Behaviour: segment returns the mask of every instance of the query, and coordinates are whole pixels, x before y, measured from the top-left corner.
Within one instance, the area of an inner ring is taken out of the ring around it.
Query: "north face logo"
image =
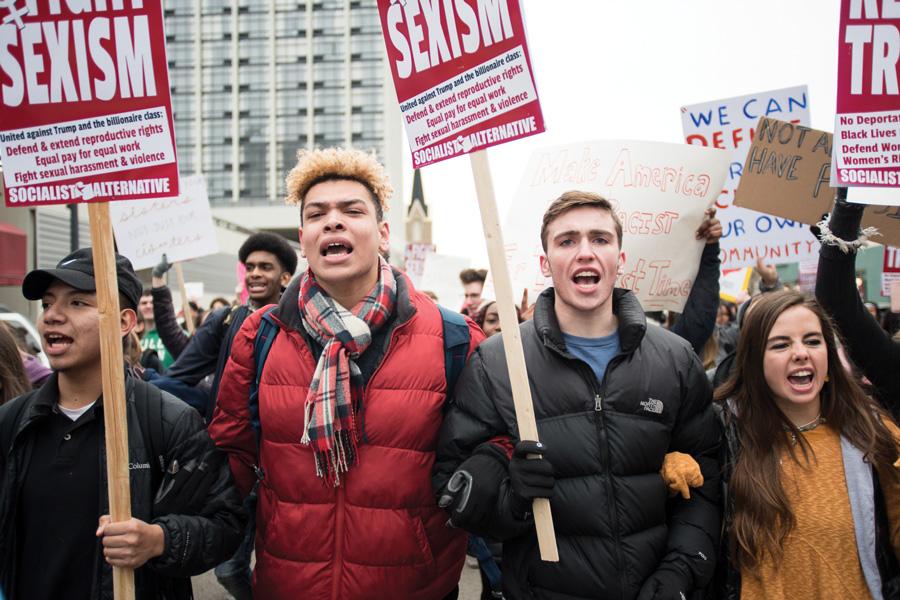
[[[650,412],[656,414],[662,414],[664,406],[662,402],[657,399],[649,398],[645,401],[640,402],[640,404],[645,411]]]

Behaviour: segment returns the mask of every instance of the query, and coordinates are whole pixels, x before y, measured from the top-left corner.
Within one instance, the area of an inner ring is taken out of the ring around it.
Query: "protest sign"
[[[896,281],[891,283],[890,290],[890,309],[892,313],[900,313],[900,281]]]
[[[377,0],[389,62],[415,168],[545,131],[532,73],[519,0],[458,0],[454,3],[413,0]]]
[[[895,282],[900,282],[900,248],[885,245],[884,250],[882,275],[881,282],[881,294],[889,297],[891,286]]]
[[[769,245],[765,260],[772,263],[783,262],[782,258],[790,258],[817,250],[819,244],[808,230],[808,226],[818,223],[823,215],[830,212],[835,195],[835,189],[830,186],[832,147],[833,137],[831,133],[763,117],[757,126],[755,138],[747,155],[734,205],[762,211],[752,226],[758,230],[793,228],[797,224],[806,230],[806,237],[781,245]],[[900,208],[880,206],[868,208],[863,218],[863,225],[876,227],[882,235],[874,237],[873,241],[900,244]],[[737,260],[741,260],[740,249],[733,248],[728,251]],[[855,189],[847,195],[849,201],[857,193]]]
[[[207,194],[205,180],[202,174],[181,178],[181,194],[176,198],[162,198],[110,204],[110,211],[119,252],[130,259],[135,269],[144,269],[156,265],[165,253],[169,262],[177,262],[209,255],[218,252],[218,245]]]
[[[800,291],[810,294],[814,294],[818,268],[818,259],[810,259],[798,263],[798,273],[797,286]]]
[[[388,58],[415,168],[469,152],[491,269],[495,277],[498,308],[519,433],[523,440],[539,440],[509,277],[503,257],[503,240],[485,148],[544,131],[544,125],[531,71],[521,10],[518,0],[461,0],[438,2],[419,0],[377,0]],[[537,498],[532,505],[541,559],[554,562],[559,561],[548,498]]]
[[[405,248],[404,257],[404,268],[415,288],[421,289],[421,283],[426,259],[429,254],[433,254],[436,249],[433,244],[415,243],[408,243]]]
[[[29,207],[59,203],[90,202],[89,208],[99,323],[109,508],[112,521],[126,521],[131,517],[128,453],[118,290],[108,201],[171,196],[179,194],[161,3],[123,2],[25,2],[10,0],[0,3],[0,77],[4,81],[0,89],[0,150],[7,207]],[[134,598],[133,570],[113,568],[113,594],[119,600]]]
[[[720,286],[720,299],[737,304],[741,303],[748,295],[748,289],[750,280],[753,272],[753,268],[743,268],[723,271],[719,280]]]
[[[722,150],[660,143],[628,141],[578,143],[541,150],[532,155],[506,221],[507,241],[507,258],[515,290],[527,288],[532,299],[551,282],[540,273],[539,258],[543,253],[539,236],[542,216],[548,205],[562,193],[574,189],[595,192],[610,200],[623,225],[623,246],[626,256],[625,266],[615,285],[633,290],[646,310],[681,310],[692,287],[704,241],[695,240],[695,232],[703,220],[705,211],[718,196],[727,173],[731,154]]]
[[[900,187],[900,90],[897,71],[900,54],[900,10],[894,0],[841,0],[838,48],[838,77],[835,128],[836,142],[833,149],[835,184],[844,187]]]
[[[811,248],[805,243],[809,238],[807,227],[801,223],[783,223],[776,227],[768,227],[763,215],[755,211],[735,206],[733,202],[740,179],[744,161],[755,133],[755,128],[760,116],[771,116],[809,127],[809,102],[806,85],[681,107],[684,136],[688,144],[726,149],[732,152],[732,160],[727,179],[716,202],[717,214],[723,225],[723,236],[720,241],[722,268],[727,269],[753,266],[758,256],[773,264],[792,262],[816,256],[817,247],[815,240]]]
[[[0,151],[8,206],[34,206],[61,203],[149,198],[178,195],[178,181],[161,3],[117,2],[86,11],[70,3],[3,3],[6,14],[0,29],[0,41],[4,50],[0,59],[0,71],[6,83],[0,89],[1,110],[16,117],[4,119],[0,131]]]

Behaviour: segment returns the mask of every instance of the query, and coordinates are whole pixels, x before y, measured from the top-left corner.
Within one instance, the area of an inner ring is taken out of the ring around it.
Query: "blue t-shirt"
[[[608,336],[595,338],[586,338],[563,333],[563,338],[569,353],[585,362],[591,367],[595,374],[598,382],[602,382],[605,371],[609,362],[620,350],[620,344],[618,331]]]

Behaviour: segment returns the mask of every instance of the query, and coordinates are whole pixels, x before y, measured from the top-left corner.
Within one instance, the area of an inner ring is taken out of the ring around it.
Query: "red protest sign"
[[[118,0],[108,3],[8,0],[0,4],[0,108],[0,149],[7,207],[177,196],[178,180],[161,2]]]
[[[440,2],[429,0],[377,0],[389,62],[412,154],[414,168],[542,132],[544,124],[531,70],[519,0],[461,0]]]
[[[832,183],[836,186],[900,187],[900,92],[897,69],[900,56],[900,6],[893,0],[842,0],[839,41],[837,110],[834,137],[833,158],[834,174]]]

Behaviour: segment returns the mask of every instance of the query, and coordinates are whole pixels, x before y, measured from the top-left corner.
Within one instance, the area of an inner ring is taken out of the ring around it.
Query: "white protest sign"
[[[157,264],[164,252],[170,262],[178,262],[212,254],[218,252],[216,234],[209,205],[205,181],[202,174],[181,178],[181,193],[178,197],[136,201],[110,204],[110,212],[119,253],[129,258],[135,269],[149,268]]]
[[[704,212],[719,194],[731,159],[730,153],[719,150],[681,145],[633,141],[610,141],[606,142],[584,142],[540,150],[531,156],[504,227],[508,262],[515,292],[528,288],[532,302],[541,290],[552,283],[540,273],[539,258],[543,253],[540,239],[541,219],[548,205],[565,191],[579,190],[597,193],[611,201],[622,223],[626,263],[616,285],[634,290],[645,310],[681,310],[688,296],[699,265],[703,242],[695,239],[695,233],[703,219]]]
[[[417,243],[407,243],[404,254],[404,268],[407,275],[410,279],[415,287],[419,289],[424,271],[425,261],[428,255],[433,254],[436,249],[433,244]]]
[[[459,279],[459,273],[470,266],[471,261],[467,258],[430,253],[425,258],[421,283],[416,289],[434,292],[437,296],[440,304],[453,310],[459,310],[462,306],[464,299],[464,293],[462,285]]]
[[[760,117],[766,116],[809,127],[808,93],[806,86],[799,86],[681,107],[683,131],[688,144],[726,149],[733,154],[727,179],[716,202],[717,214],[723,225],[723,236],[720,241],[722,269],[733,269],[755,265],[758,256],[771,264],[789,263],[817,256],[818,244],[809,234],[808,226],[798,221],[784,220],[775,221],[763,213],[732,205],[745,160]]]

